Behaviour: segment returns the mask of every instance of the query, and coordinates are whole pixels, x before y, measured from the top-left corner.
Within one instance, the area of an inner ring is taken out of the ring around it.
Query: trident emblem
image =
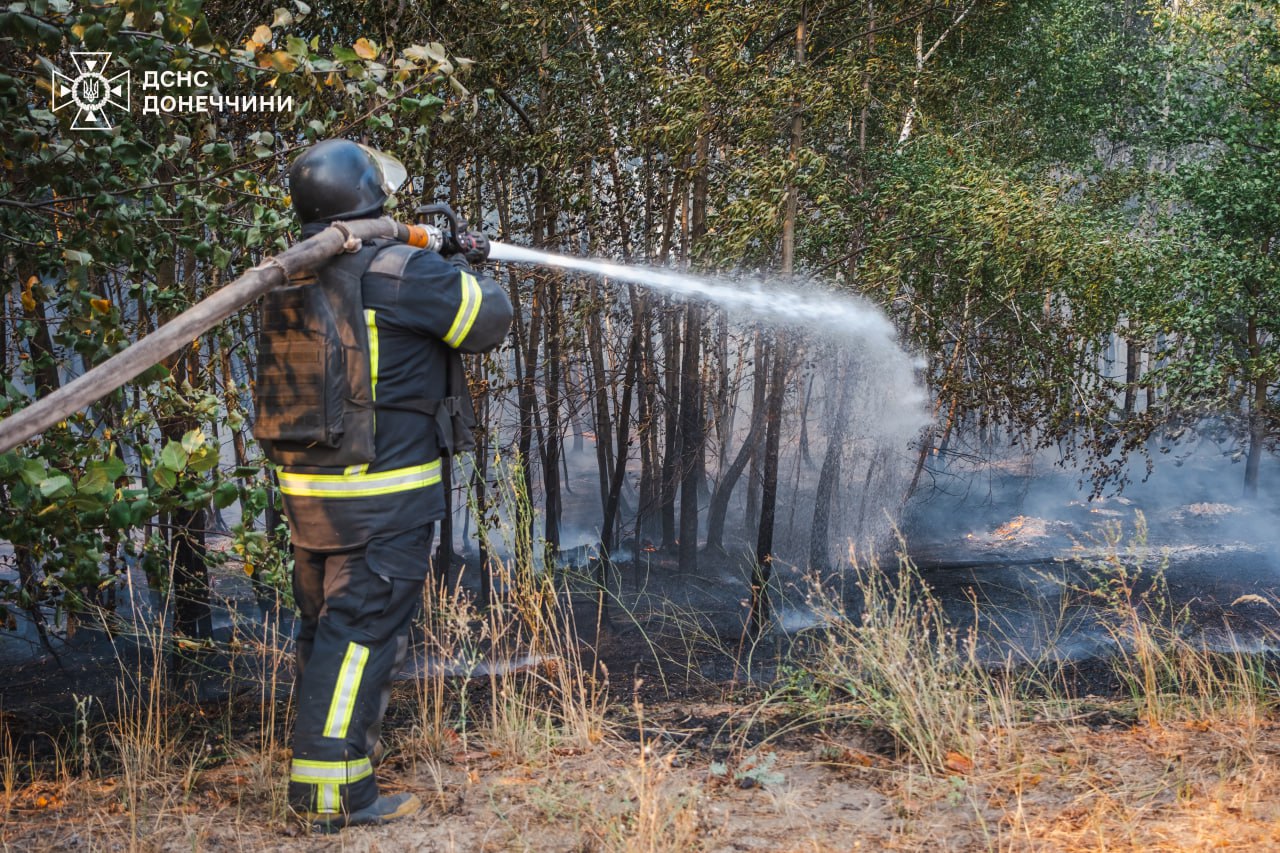
[[[51,81],[53,96],[52,109],[55,113],[72,104],[78,108],[72,126],[72,130],[108,130],[113,127],[108,112],[108,106],[127,111],[129,107],[129,71],[124,71],[111,77],[106,76],[105,71],[112,54],[108,52],[71,52],[77,74],[73,78],[54,68]]]

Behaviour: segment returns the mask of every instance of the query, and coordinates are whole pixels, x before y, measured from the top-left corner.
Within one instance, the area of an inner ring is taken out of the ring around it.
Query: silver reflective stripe
[[[317,785],[317,813],[335,813],[339,811],[338,785],[334,783]]]
[[[373,774],[373,768],[368,757],[348,761],[325,761],[301,759],[294,759],[292,763],[290,779],[295,782],[320,785],[331,784],[351,784]]]
[[[441,482],[441,463],[438,459],[433,462],[384,472],[372,473],[357,472],[331,475],[318,475],[293,473],[282,470],[278,472],[281,491],[291,496],[334,497],[357,497],[388,494],[429,486]]]

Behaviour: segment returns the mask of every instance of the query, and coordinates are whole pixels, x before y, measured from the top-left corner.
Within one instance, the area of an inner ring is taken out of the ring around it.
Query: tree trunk
[[[763,459],[764,430],[757,432],[756,441],[751,450],[744,523],[744,530],[758,530],[761,478],[760,472]],[[763,333],[756,332],[753,348],[753,388],[751,417],[754,421],[763,417],[766,405],[768,379],[769,351]]]
[[[761,499],[761,514],[752,584],[751,618],[748,629],[753,636],[759,636],[768,620],[770,609],[768,587],[771,577],[774,526],[776,507],[781,418],[788,367],[785,336],[779,333],[775,338],[774,360],[766,416],[766,430]],[[788,170],[781,250],[781,272],[784,279],[790,279],[794,275],[795,237],[798,209],[798,189],[796,181],[804,130],[803,104],[798,95],[792,106]],[[806,65],[806,46],[808,25],[807,2],[802,2],[795,34],[795,56],[797,73],[803,73]]]
[[[658,451],[655,425],[656,400],[654,391],[655,379],[653,373],[653,346],[648,299],[642,296],[636,331],[641,343],[638,370],[639,391],[637,407],[637,432],[640,444],[641,462],[641,473],[635,527],[638,547],[641,540],[652,535],[651,520],[659,500],[659,487],[655,470]]]
[[[602,549],[607,558],[616,545],[616,538],[614,534],[623,483],[624,483],[628,457],[631,406],[638,361],[639,339],[638,334],[633,334],[628,354],[622,399],[618,409],[617,440],[618,456],[613,468],[613,475],[606,501],[601,532]]]
[[[708,517],[707,547],[724,551],[723,538],[728,508],[733,490],[748,463],[751,470],[743,528],[748,531],[755,530],[758,510],[758,466],[763,453],[764,427],[769,363],[769,354],[761,333],[756,333],[752,347],[753,375],[753,390],[752,405],[749,415],[750,430],[733,463],[722,476],[711,499]]]
[[[735,486],[753,455],[764,432],[762,420],[753,418],[750,431],[735,458],[722,475],[711,498],[709,507],[705,550],[709,552],[714,550],[724,554],[723,537],[728,506]]]
[[[599,311],[592,310],[588,322],[588,340],[593,389],[594,409],[594,428],[598,469],[600,504],[602,513],[608,498],[609,487],[613,472],[613,455],[610,431],[611,420],[609,401],[609,382],[604,353],[604,332]],[[592,290],[593,302],[600,299],[598,290],[594,284]]]
[[[801,431],[799,441],[799,451],[803,462],[812,469],[813,463],[811,455],[808,426],[810,407],[813,392],[814,376],[810,373],[806,381],[806,390],[800,416],[801,424]]]
[[[681,345],[677,309],[669,309],[664,318],[663,333],[665,348],[665,378],[664,401],[665,451],[661,466],[661,498],[660,503],[663,549],[669,551],[674,550],[677,538],[675,508],[677,488],[679,480],[677,462],[681,448],[681,438],[678,427],[678,402],[680,390],[680,359]]]
[[[775,339],[769,390],[766,406],[764,455],[762,470],[761,511],[752,581],[752,598],[750,631],[753,636],[759,635],[770,618],[768,585],[771,581],[778,480],[778,459],[780,444],[781,414],[784,401],[787,372],[786,340],[780,333]]]
[[[703,452],[704,438],[700,373],[701,307],[691,304],[687,308],[680,399],[680,428],[682,443],[680,458],[680,513],[678,563],[681,573],[694,573],[697,568],[698,524],[698,504],[704,464]]]
[[[1125,389],[1123,407],[1123,414],[1126,419],[1132,416],[1135,412],[1138,387],[1139,387],[1140,350],[1136,340],[1132,337],[1123,337],[1126,347],[1126,358]]]
[[[476,415],[480,428],[477,435],[477,444],[474,456],[473,490],[475,498],[475,515],[477,530],[477,549],[480,589],[478,605],[481,609],[488,609],[492,603],[492,588],[491,571],[489,563],[488,532],[487,465],[490,442],[490,394],[479,394],[477,400],[480,410]]]
[[[1247,345],[1255,374],[1252,378],[1252,397],[1249,414],[1249,445],[1245,468],[1244,496],[1256,500],[1258,493],[1260,464],[1267,435],[1266,420],[1268,380],[1262,373],[1262,346],[1256,317],[1251,313],[1247,323]]]
[[[687,310],[681,375],[680,418],[682,446],[680,455],[681,477],[680,520],[678,562],[681,573],[693,574],[697,569],[699,518],[699,498],[703,488],[705,464],[705,441],[704,390],[702,354],[703,307],[691,303]],[[704,118],[705,124],[695,143],[695,166],[691,183],[689,240],[692,253],[706,237],[709,185],[710,134],[707,129],[712,117],[708,115]]]
[[[841,370],[836,377],[839,387],[839,404],[829,434],[816,490],[814,515],[810,533],[809,568],[820,571],[829,571],[830,520],[836,487],[840,479],[840,472],[847,427],[847,417],[849,392],[845,374]]]
[[[547,283],[546,340],[546,374],[545,389],[546,431],[542,457],[543,468],[545,539],[554,552],[559,550],[561,538],[560,531],[562,504],[560,470],[562,454],[562,433],[560,421],[561,348],[560,331],[561,299],[558,273],[553,273]]]

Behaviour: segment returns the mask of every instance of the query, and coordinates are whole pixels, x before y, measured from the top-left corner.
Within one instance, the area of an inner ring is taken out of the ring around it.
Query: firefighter
[[[381,750],[379,736],[393,678],[407,657],[409,625],[419,610],[435,522],[445,514],[440,468],[454,451],[471,449],[474,417],[459,354],[491,351],[506,337],[513,307],[499,285],[470,267],[487,259],[488,242],[481,234],[463,234],[437,252],[379,239],[334,259],[312,276],[269,295],[263,305],[254,433],[276,467],[294,550],[293,589],[300,614],[296,659],[296,717],[288,794],[291,807],[318,831],[390,822],[422,808],[413,793],[380,794],[373,771]],[[321,141],[301,154],[288,169],[292,203],[306,237],[343,220],[376,217],[407,175],[401,164],[384,154],[345,139]]]

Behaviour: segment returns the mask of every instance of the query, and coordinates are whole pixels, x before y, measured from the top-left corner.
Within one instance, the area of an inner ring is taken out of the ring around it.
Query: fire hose
[[[468,233],[447,204],[420,206],[418,215],[441,214],[448,222],[448,232],[432,224],[405,225],[388,217],[334,223],[321,232],[269,257],[211,296],[194,305],[153,332],[50,394],[0,421],[0,453],[6,452],[109,394],[190,343],[266,293],[286,285],[294,274],[311,270],[344,251],[357,251],[362,240],[389,238],[436,251],[458,251],[468,254],[481,248],[477,242],[488,243],[481,234]]]

